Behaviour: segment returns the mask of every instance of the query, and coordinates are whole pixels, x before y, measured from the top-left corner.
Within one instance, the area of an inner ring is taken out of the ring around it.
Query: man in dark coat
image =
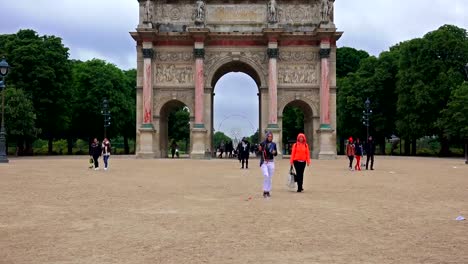
[[[241,169],[244,169],[244,162],[245,164],[245,168],[248,169],[248,162],[250,151],[250,144],[247,139],[248,138],[243,137],[241,142],[239,144],[239,153],[242,166]]]
[[[367,154],[366,165],[366,170],[368,170],[369,164],[369,160],[371,161],[370,168],[371,170],[375,170],[373,168],[374,160],[375,148],[375,144],[373,140],[372,136],[369,136],[368,140],[365,146],[366,156]]]

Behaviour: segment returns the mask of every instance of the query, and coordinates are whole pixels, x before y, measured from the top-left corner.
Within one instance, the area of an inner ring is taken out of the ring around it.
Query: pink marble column
[[[195,64],[195,119],[195,124],[204,124],[203,112],[204,108],[204,74],[203,61],[203,57],[199,56],[196,55]],[[200,51],[196,49],[196,54],[197,52],[204,53],[199,49]]]
[[[320,119],[321,127],[330,127],[330,58],[329,60],[330,54],[330,47],[326,48],[320,48],[321,68],[321,75],[320,98]]]
[[[275,48],[269,48],[267,53],[269,57],[268,87],[269,97],[269,116],[268,125],[277,125],[277,78],[278,80],[277,65],[278,49],[275,45]]]
[[[152,116],[152,99],[153,95],[152,78],[152,66],[153,48],[143,48],[143,56],[144,60],[143,67],[143,90],[142,94],[143,108],[143,124],[152,124],[153,119]]]

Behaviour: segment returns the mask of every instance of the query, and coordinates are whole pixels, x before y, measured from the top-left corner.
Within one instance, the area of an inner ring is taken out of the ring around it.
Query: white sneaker
[[[107,171],[108,169],[109,168],[105,168],[103,169]]]
[[[93,170],[99,170],[99,167],[98,167]]]

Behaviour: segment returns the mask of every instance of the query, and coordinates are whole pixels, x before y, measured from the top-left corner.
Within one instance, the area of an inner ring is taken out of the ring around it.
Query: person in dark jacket
[[[375,145],[375,144],[372,137],[373,136],[369,136],[367,143],[365,148],[367,157],[366,162],[366,170],[368,170],[369,164],[369,160],[371,161],[370,168],[372,170],[374,170],[373,166],[374,164]]]
[[[92,156],[94,163],[94,168],[95,170],[99,170],[99,162],[98,160],[102,153],[102,149],[101,145],[97,139],[98,138],[94,138],[94,139],[90,146],[89,151],[89,155]]]
[[[353,162],[355,154],[355,146],[353,142],[353,138],[351,137],[350,137],[346,146],[346,154],[349,160],[349,170],[353,170]]]
[[[274,160],[274,156],[277,156],[277,148],[276,143],[273,142],[273,135],[271,132],[267,132],[265,141],[264,141],[259,145],[258,150],[260,153],[260,165],[264,179],[263,190],[263,194],[264,198],[270,197],[270,194],[272,182],[272,178],[274,173],[275,167]]]
[[[359,138],[356,138],[355,147],[355,153],[356,163],[355,167],[354,167],[356,171],[360,171],[361,169],[361,158],[363,154],[363,148],[362,143],[361,143]]]
[[[238,147],[239,147],[239,152],[241,163],[242,164],[241,169],[244,169],[244,162],[245,164],[245,168],[248,169],[248,163],[250,151],[250,144],[247,139],[248,138],[243,137]]]

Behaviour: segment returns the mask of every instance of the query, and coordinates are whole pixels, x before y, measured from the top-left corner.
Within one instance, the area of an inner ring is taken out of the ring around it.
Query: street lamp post
[[[368,97],[365,102],[365,110],[363,110],[363,115],[362,117],[363,123],[366,127],[367,134],[366,141],[368,140],[369,136],[370,117],[372,115],[372,111],[370,108],[370,101]]]
[[[8,74],[10,66],[9,65],[6,61],[4,57],[0,62],[0,77],[1,75],[2,79],[0,82],[0,87],[2,91],[2,114],[1,118],[0,139],[0,163],[8,163],[9,161],[7,157],[6,142],[6,135],[4,123],[4,105],[5,83],[5,76]]]
[[[104,119],[104,138],[108,137],[107,136],[107,127],[109,127],[111,123],[110,121],[111,119],[111,114],[109,110],[109,101],[106,99],[108,98],[103,98],[102,105],[102,109],[101,114],[103,115]]]
[[[467,138],[463,139],[465,140],[465,164],[468,164],[468,140]],[[464,68],[465,69],[465,73],[468,80],[468,63],[467,63]]]

